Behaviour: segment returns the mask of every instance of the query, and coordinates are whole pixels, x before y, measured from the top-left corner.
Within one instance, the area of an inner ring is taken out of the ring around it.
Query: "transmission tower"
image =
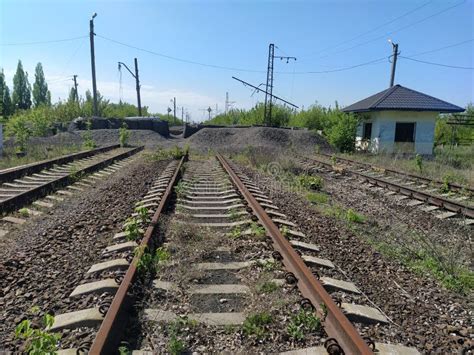
[[[271,118],[272,120],[272,106],[273,94],[272,96],[273,88],[273,78],[274,58],[278,58],[281,60],[285,59],[287,63],[291,59],[296,61],[297,57],[285,56],[274,56],[274,48],[275,46],[272,42],[269,46],[269,50],[267,72],[266,93],[265,98],[264,117],[264,121],[267,126],[272,126]]]

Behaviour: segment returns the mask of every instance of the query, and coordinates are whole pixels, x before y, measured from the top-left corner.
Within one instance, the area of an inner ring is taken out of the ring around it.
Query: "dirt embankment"
[[[237,151],[242,150],[249,146],[258,148],[281,149],[291,149],[300,152],[314,152],[316,144],[322,150],[331,150],[330,146],[324,138],[313,132],[302,130],[291,130],[278,128],[260,127],[252,127],[248,128],[204,128],[186,140],[192,148],[202,151],[209,149],[227,151]]]

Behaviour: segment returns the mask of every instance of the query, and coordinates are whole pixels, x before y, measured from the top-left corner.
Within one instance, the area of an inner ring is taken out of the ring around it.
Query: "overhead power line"
[[[331,49],[336,48],[344,44],[351,42],[364,36],[377,30],[386,26],[403,18],[423,8],[433,2],[433,0],[431,0],[395,18],[389,21],[379,25],[371,29],[356,36],[338,43],[330,46],[318,51],[311,53],[309,53],[309,55],[313,55],[325,52]]]
[[[119,41],[97,34],[95,35],[98,37],[114,43],[127,47],[165,58],[190,64],[192,64],[219,69],[226,70],[238,71],[243,72],[266,73],[266,71],[260,70],[256,70],[239,68],[223,66],[212,64],[204,63],[186,59],[176,57],[157,52],[142,48]]]
[[[382,62],[388,59],[386,58],[388,57],[384,57],[376,59],[370,61],[354,65],[329,70],[317,71],[310,71],[290,72],[282,72],[280,73],[289,74],[320,74],[337,72],[349,70],[360,67],[373,64]]]
[[[423,55],[440,51],[445,49],[455,47],[464,44],[474,41],[474,38],[467,40],[455,44],[449,45],[435,49],[422,52],[406,56],[411,58],[413,57]]]
[[[413,58],[402,56],[398,56],[401,58],[409,60],[426,64],[438,66],[451,68],[458,69],[473,70],[474,68],[474,67],[470,67],[458,66],[450,65],[446,64],[436,63],[426,61],[418,60]]]
[[[355,45],[351,47],[347,48],[325,55],[318,57],[319,58],[325,58],[330,56],[348,51],[373,42],[382,39],[386,38],[396,33],[418,24],[446,12],[463,4],[467,1],[465,0],[462,1],[431,15],[396,29],[386,33],[382,35],[372,39]]]
[[[65,42],[78,40],[81,39],[89,37],[86,34],[85,36],[81,36],[63,39],[52,40],[44,41],[28,42],[8,43],[0,43],[0,46],[14,46],[33,45],[43,44],[56,43]]]

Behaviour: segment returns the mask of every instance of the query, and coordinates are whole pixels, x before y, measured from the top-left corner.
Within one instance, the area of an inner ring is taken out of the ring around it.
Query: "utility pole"
[[[174,110],[174,123],[176,123],[176,99],[174,96],[173,100]]]
[[[272,125],[271,121],[272,117],[272,107],[273,93],[272,95],[273,87],[273,78],[274,58],[278,58],[281,60],[285,59],[288,64],[290,59],[297,61],[297,57],[283,56],[274,56],[274,48],[275,46],[272,42],[269,46],[269,50],[267,70],[267,76],[265,101],[264,112],[264,121],[267,126],[271,126]]]
[[[91,61],[92,74],[93,94],[93,108],[94,116],[98,116],[97,97],[96,77],[95,62],[94,38],[95,33],[94,32],[94,18],[98,15],[95,12],[90,20],[90,39]]]
[[[170,112],[173,110],[169,107],[168,106],[167,111],[168,123],[170,121],[169,118]]]
[[[78,87],[77,80],[78,75],[73,75],[74,87],[75,87],[74,92],[75,99],[77,103],[79,102],[78,99],[78,92],[77,85]]]
[[[398,44],[394,43],[390,40],[388,41],[392,44],[393,50],[393,58],[391,71],[390,86],[391,87],[395,86],[394,85],[395,73],[396,69],[397,57],[400,53],[399,51],[398,53]]]
[[[118,69],[121,70],[121,66],[123,65],[135,79],[136,83],[137,99],[138,112],[138,116],[141,117],[142,115],[141,101],[140,90],[140,85],[138,69],[138,63],[137,58],[134,58],[135,70],[135,74],[129,69],[127,65],[122,62],[118,62]]]
[[[184,107],[181,107],[181,117],[183,123],[184,121]]]

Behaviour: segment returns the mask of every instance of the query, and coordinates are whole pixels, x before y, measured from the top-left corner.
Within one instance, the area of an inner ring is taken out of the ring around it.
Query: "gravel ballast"
[[[71,301],[68,296],[84,277],[84,273],[93,264],[100,261],[103,248],[111,243],[114,233],[121,231],[123,222],[133,213],[134,205],[148,189],[151,183],[168,162],[147,162],[139,157],[122,169],[72,197],[68,197],[42,216],[34,218],[21,227],[10,232],[4,247],[1,251],[0,278],[0,297],[1,321],[0,328],[1,350],[22,351],[21,342],[14,337],[14,327],[24,319],[31,319],[36,327],[41,325],[40,316],[46,312],[57,314],[70,311],[69,305]],[[31,310],[38,306],[39,312]]]
[[[264,175],[246,167],[241,168],[265,191],[280,208],[280,212],[286,214],[289,220],[294,221],[308,238],[304,241],[315,243],[321,247],[320,257],[329,259],[343,270],[349,279],[357,285],[393,322],[388,326],[380,329],[372,328],[364,335],[371,336],[374,340],[383,339],[408,346],[414,346],[423,352],[455,353],[472,345],[472,308],[467,299],[443,289],[440,285],[428,277],[420,277],[397,262],[384,257],[334,218],[322,215],[304,198],[299,194],[275,187],[280,185],[272,176]],[[352,200],[353,206],[357,203]]]

